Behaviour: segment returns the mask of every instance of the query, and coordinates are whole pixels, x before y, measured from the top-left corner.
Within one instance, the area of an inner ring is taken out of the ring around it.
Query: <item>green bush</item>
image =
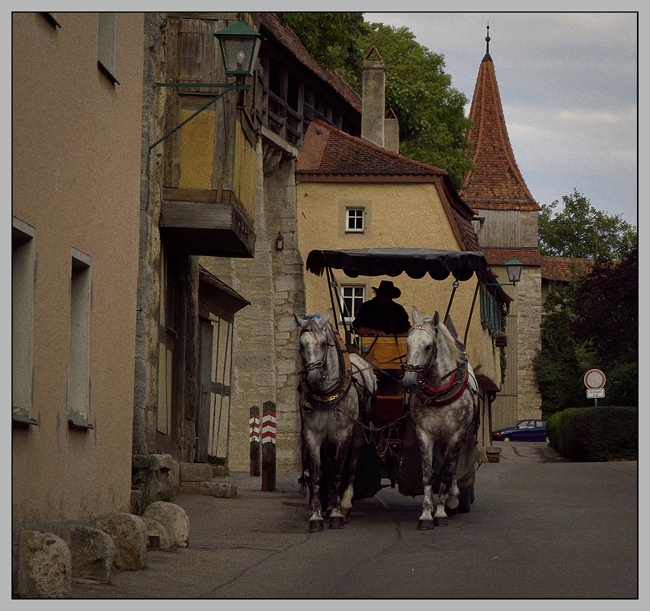
[[[571,461],[594,462],[618,460],[638,460],[638,409],[634,407],[617,407],[603,406],[595,407],[569,408],[551,415],[547,423],[547,432],[550,444],[561,456]]]

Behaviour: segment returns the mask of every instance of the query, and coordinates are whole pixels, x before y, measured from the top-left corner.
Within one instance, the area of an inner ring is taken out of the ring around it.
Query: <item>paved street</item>
[[[229,500],[203,496],[180,496],[174,500],[190,515],[190,544],[189,548],[148,552],[147,569],[131,573],[113,573],[111,585],[73,587],[74,598],[277,598],[288,599],[321,598],[496,598],[637,598],[637,462],[567,463],[544,443],[502,443],[501,462],[482,464],[477,473],[475,502],[470,513],[456,516],[447,527],[424,532],[416,529],[422,497],[408,498],[387,487],[371,499],[355,504],[351,523],[343,529],[310,534],[308,530],[309,509],[297,483],[298,473],[278,473],[276,492],[261,492],[261,479],[235,473],[228,479],[238,485],[238,498]]]

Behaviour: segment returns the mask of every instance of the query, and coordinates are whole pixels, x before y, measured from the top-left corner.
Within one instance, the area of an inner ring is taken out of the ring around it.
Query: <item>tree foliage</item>
[[[550,290],[544,305],[546,313],[541,326],[542,349],[535,359],[535,366],[543,400],[542,410],[545,416],[567,408],[593,405],[593,400],[587,399],[583,381],[584,373],[592,368],[602,369],[606,376],[606,401],[608,405],[636,406],[638,401],[638,254],[636,247],[614,262],[599,258],[589,273],[564,286],[554,287]]]
[[[570,196],[563,196],[563,210],[555,212],[559,204],[558,200],[541,206],[539,217],[539,242],[541,253],[547,255],[595,259],[602,257],[611,260],[618,260],[624,253],[637,246],[636,228],[622,220],[620,215],[610,216],[592,207],[589,200],[575,190]]]
[[[386,65],[386,108],[392,108],[398,118],[400,127],[400,150],[406,156],[447,170],[457,188],[461,188],[464,175],[473,167],[470,146],[466,138],[470,122],[463,113],[468,98],[451,86],[451,77],[444,72],[444,59],[442,55],[432,52],[417,42],[413,33],[406,27],[396,28],[382,24],[363,22],[363,13],[279,13],[280,17],[294,30],[305,46],[319,62],[339,73],[361,95],[363,59],[373,45],[377,48]]]

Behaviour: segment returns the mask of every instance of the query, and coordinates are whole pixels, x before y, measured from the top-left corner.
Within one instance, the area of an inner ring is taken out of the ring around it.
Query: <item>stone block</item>
[[[146,564],[146,552],[148,539],[146,526],[142,518],[133,514],[123,513],[116,513],[105,517],[97,521],[97,528],[107,533],[111,538],[115,546],[115,553],[113,561],[113,568],[117,570],[129,571],[142,569]]]
[[[235,485],[227,483],[211,482],[202,482],[199,484],[200,488],[200,494],[212,496],[219,498],[224,498],[231,499],[237,497],[237,488]]]
[[[148,548],[169,549],[172,547],[169,533],[163,524],[149,517],[143,517],[143,520],[147,528],[148,540]]]
[[[189,540],[189,518],[183,509],[179,506],[172,503],[159,501],[161,502],[154,502],[145,509],[144,516],[160,522],[167,530],[169,534],[172,546],[181,547],[187,547]]]
[[[70,550],[63,539],[51,533],[36,531],[22,531],[20,535],[17,596],[21,598],[66,598],[70,596],[71,589],[72,567]]]
[[[72,562],[72,579],[76,581],[98,583],[109,583],[111,571],[116,549],[112,538],[105,532],[96,528],[80,525],[73,525],[70,530],[69,546]]]
[[[188,482],[195,482],[208,481],[212,479],[212,466],[206,463],[180,463],[180,479],[181,483]]]

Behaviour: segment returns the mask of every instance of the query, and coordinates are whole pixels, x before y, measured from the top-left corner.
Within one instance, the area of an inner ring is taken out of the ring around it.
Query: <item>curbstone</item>
[[[157,501],[148,506],[145,510],[143,516],[150,518],[159,522],[165,527],[169,534],[171,545],[179,547],[187,547],[189,544],[189,518],[183,509],[179,506],[172,503],[161,501]]]
[[[97,521],[97,528],[107,533],[113,541],[115,548],[115,554],[113,560],[113,569],[126,571],[139,570],[146,565],[146,552],[148,539],[146,526],[142,518],[133,514],[123,513],[115,513]]]
[[[200,494],[212,496],[219,498],[237,498],[237,488],[235,485],[231,484],[212,482],[200,482]]]
[[[168,532],[164,525],[158,521],[149,517],[143,517],[143,519],[147,528],[148,540],[148,547],[154,547],[160,549],[170,549],[172,546],[170,537]],[[156,544],[151,544],[156,540]]]
[[[17,595],[21,598],[66,598],[70,596],[71,589],[72,564],[70,551],[64,540],[51,533],[35,531],[23,531],[20,535],[20,542]]]
[[[84,581],[98,583],[110,583],[110,576],[116,549],[112,538],[105,532],[96,528],[80,525],[74,525],[70,527],[69,540],[69,546],[72,563],[72,580],[77,581]]]

